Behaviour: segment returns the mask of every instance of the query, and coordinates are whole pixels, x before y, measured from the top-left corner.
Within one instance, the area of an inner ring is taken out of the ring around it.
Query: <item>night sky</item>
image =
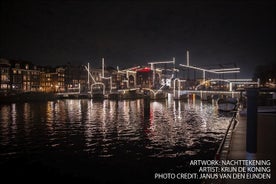
[[[30,61],[38,65],[61,65],[69,62],[83,64],[89,62],[93,66],[100,66],[101,58],[104,57],[106,65],[114,66],[127,67],[138,65],[146,65],[149,61],[170,60],[175,56],[177,65],[186,63],[186,49],[190,50],[190,64],[197,66],[213,66],[217,68],[218,64],[232,65],[237,64],[241,69],[240,77],[252,77],[253,71],[256,65],[275,62],[276,39],[275,24],[276,5],[273,0],[245,1],[228,0],[224,1],[212,0],[207,1],[201,0],[179,1],[101,1],[71,0],[55,1],[39,0],[23,1],[1,0],[0,49],[0,58],[19,59]]]

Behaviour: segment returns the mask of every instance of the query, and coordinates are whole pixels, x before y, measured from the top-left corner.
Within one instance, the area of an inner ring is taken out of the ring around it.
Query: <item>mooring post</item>
[[[250,88],[246,90],[247,96],[247,120],[246,139],[246,151],[249,153],[256,153],[257,151],[257,103],[258,93],[259,93],[257,88]]]

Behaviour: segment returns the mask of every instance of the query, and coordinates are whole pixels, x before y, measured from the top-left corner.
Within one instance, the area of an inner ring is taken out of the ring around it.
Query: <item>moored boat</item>
[[[226,112],[230,112],[234,110],[235,110],[236,106],[237,108],[237,103],[238,103],[237,99],[233,98],[219,98],[217,102],[219,112],[220,111]]]

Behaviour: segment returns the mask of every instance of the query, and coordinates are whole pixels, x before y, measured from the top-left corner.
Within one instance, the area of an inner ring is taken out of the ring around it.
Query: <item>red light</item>
[[[150,72],[152,70],[150,68],[146,67],[144,68],[143,68],[137,71],[140,72]]]

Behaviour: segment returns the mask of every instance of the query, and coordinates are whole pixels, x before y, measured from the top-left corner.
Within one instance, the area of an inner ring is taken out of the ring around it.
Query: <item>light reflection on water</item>
[[[200,102],[185,103],[183,102],[170,100],[162,102],[151,102],[149,117],[144,112],[144,104],[143,100],[122,101],[97,101],[82,99],[84,100],[65,100],[51,101],[43,103],[28,103],[4,105],[0,105],[0,145],[1,147],[0,156],[4,157],[8,155],[51,151],[60,152],[86,153],[92,157],[122,157],[126,155],[134,157],[138,159],[146,157],[183,157],[187,158],[195,155],[214,154],[229,122],[229,117],[220,117],[213,105]]]

